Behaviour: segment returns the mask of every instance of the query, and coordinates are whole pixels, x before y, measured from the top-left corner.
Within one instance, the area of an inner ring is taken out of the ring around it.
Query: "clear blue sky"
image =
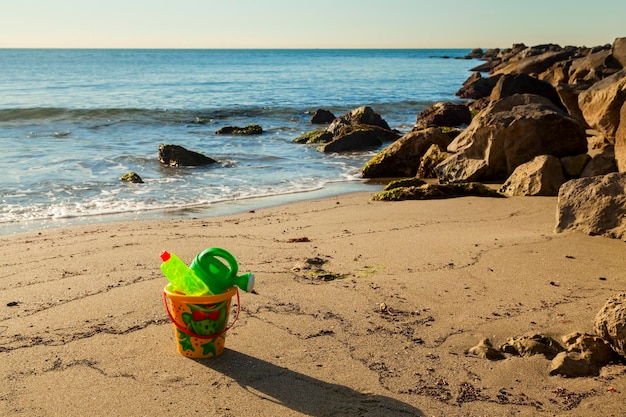
[[[508,47],[517,42],[533,45],[544,43],[557,43],[561,45],[592,46],[610,43],[617,37],[626,37],[626,0],[524,0],[306,0],[0,0],[0,47],[175,48],[371,48]]]

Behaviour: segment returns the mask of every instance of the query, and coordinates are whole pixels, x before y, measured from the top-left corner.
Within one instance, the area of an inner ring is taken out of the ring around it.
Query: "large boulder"
[[[559,191],[557,205],[557,224],[554,232],[561,232],[569,230],[577,230],[590,235],[601,235],[607,237],[626,240],[626,173],[612,173],[604,176],[588,177],[571,180],[562,185]]]
[[[533,94],[542,96],[547,98],[562,110],[566,110],[555,88],[549,83],[530,76],[525,74],[506,74],[499,78],[490,95],[490,100],[495,101],[517,94]]]
[[[558,157],[587,153],[587,143],[585,131],[577,120],[564,112],[548,99],[542,96],[523,94],[519,94],[493,102],[473,119],[472,123],[449,145],[447,150],[455,154],[436,167],[440,182],[454,182],[503,180],[510,176],[518,166],[531,160],[537,155],[552,155]]]
[[[622,68],[626,68],[626,36],[621,38],[616,38],[612,46],[611,52],[615,60],[620,64]]]
[[[451,141],[450,137],[438,128],[429,128],[418,131],[412,131],[403,136],[384,149],[366,163],[361,171],[364,178],[399,177],[410,177],[415,176],[420,165],[420,159],[433,144],[446,148]]]
[[[615,137],[620,121],[620,112],[623,105],[626,100],[626,68],[596,83],[588,89],[580,93],[579,98],[579,105],[583,115],[589,126],[603,134],[611,143],[615,143]]]
[[[609,343],[612,349],[620,355],[626,358],[626,293],[620,293],[611,297],[605,304],[597,314],[594,321],[594,329],[597,334]]]
[[[614,154],[618,169],[621,172],[626,172],[626,103],[625,101],[621,108],[619,117],[620,119],[619,125],[615,135],[615,145]]]
[[[179,145],[167,144],[160,144],[158,152],[158,159],[162,164],[170,166],[200,166],[212,164],[218,162],[214,159],[194,151],[189,150]]]
[[[432,106],[418,114],[413,130],[419,130],[428,127],[455,127],[469,124],[472,118],[470,110],[466,105],[448,102],[440,102],[432,105]]]
[[[559,158],[549,155],[542,155],[536,157],[531,161],[517,167],[510,177],[507,179],[500,189],[501,193],[511,196],[557,196],[561,185],[566,181]]]

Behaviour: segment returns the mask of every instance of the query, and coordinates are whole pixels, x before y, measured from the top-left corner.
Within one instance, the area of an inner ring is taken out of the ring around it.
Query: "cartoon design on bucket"
[[[224,249],[210,248],[198,255],[189,268],[175,255],[165,252],[160,255],[163,261],[161,268],[170,283],[164,288],[163,297],[166,311],[174,325],[178,352],[182,355],[194,358],[206,358],[220,355],[224,350],[226,333],[237,320],[240,308],[239,288],[248,291],[252,290],[254,283],[253,274],[249,273],[237,276],[238,266],[234,257]],[[232,323],[228,325],[232,298],[237,295],[236,314]],[[181,291],[182,288],[193,288],[194,295],[190,296]],[[198,294],[197,288],[207,288],[206,292]],[[222,263],[218,258],[224,259],[228,265]]]
[[[197,334],[207,336],[216,334],[220,332],[225,328],[226,324],[227,311],[224,304],[230,304],[230,300],[227,302],[225,301],[215,305],[198,305],[190,304],[189,307],[193,313],[182,313],[182,319],[188,329]],[[209,339],[206,343],[201,343],[200,346],[203,350],[203,355],[207,355],[211,353],[216,356],[223,352],[224,338],[219,336],[213,339]],[[194,351],[190,336],[177,329],[179,333],[179,342],[182,346],[184,340],[183,335],[189,339],[189,345],[184,347]],[[221,343],[221,350],[218,348]]]

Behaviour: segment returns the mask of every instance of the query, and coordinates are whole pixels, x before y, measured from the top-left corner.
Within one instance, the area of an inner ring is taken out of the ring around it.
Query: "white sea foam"
[[[275,201],[321,194],[327,189],[353,190],[365,186],[358,176],[363,165],[379,149],[341,154],[323,154],[313,147],[291,143],[293,138],[319,127],[308,123],[312,112],[322,106],[340,115],[360,105],[371,105],[393,128],[410,130],[417,113],[434,101],[452,99],[474,62],[463,60],[432,60],[437,51],[368,50],[304,51],[124,51],[0,50],[0,139],[4,151],[0,167],[0,225],[35,223],[39,222],[106,217],[110,215],[141,216],[154,213],[223,212],[218,207],[243,206],[258,198]],[[156,154],[161,143],[177,144],[217,159],[220,163],[202,167],[166,167],[159,163]],[[265,133],[258,136],[215,135],[216,129],[228,125],[243,126],[255,123],[261,125]],[[138,185],[121,182],[118,177],[130,171],[138,172],[144,182]],[[446,51],[440,55],[462,56],[469,51]],[[45,75],[38,71],[45,65]]]

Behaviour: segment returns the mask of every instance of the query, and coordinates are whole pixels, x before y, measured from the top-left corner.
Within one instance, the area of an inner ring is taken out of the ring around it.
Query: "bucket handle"
[[[240,312],[240,298],[239,291],[238,287],[236,291],[237,301],[237,308],[235,317],[232,323],[219,333],[212,335],[199,335],[187,330],[185,326],[183,326],[175,320],[170,310],[170,308],[165,291],[163,291],[163,299],[167,314],[172,322],[178,330],[192,337],[203,339],[213,339],[220,336],[225,333],[233,327],[237,320],[239,316]]]

